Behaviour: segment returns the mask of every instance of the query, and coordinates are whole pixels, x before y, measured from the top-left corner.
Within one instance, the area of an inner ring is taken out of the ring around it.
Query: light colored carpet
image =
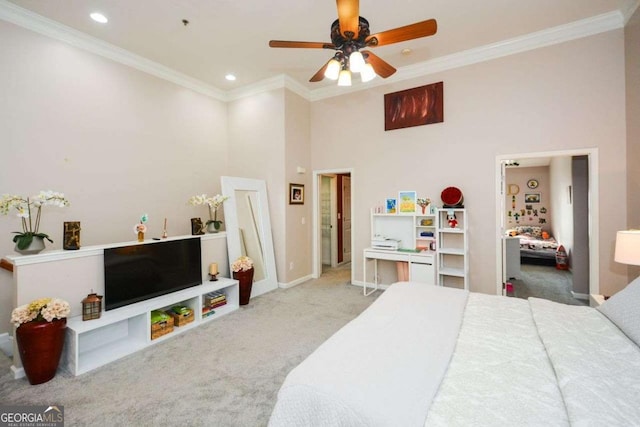
[[[361,287],[349,285],[349,268],[328,270],[320,279],[310,281],[290,289],[279,289],[256,298],[237,311],[127,357],[77,377],[61,371],[51,382],[36,386],[30,386],[26,379],[14,380],[10,371],[10,360],[0,354],[0,402],[4,404],[27,405],[64,405],[66,426],[91,425],[129,426],[167,425],[266,426],[276,400],[276,395],[287,373],[330,336],[369,306],[380,292],[364,298]]]
[[[571,305],[588,305],[587,301],[574,298],[571,292],[572,288],[572,275],[570,271],[564,270],[560,270],[550,266],[521,264],[521,276],[516,280],[509,280],[513,285],[514,291],[512,296],[525,299],[532,297],[540,298]]]

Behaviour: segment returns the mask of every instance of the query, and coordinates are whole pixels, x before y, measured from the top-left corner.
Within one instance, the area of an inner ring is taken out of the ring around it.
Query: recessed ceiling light
[[[101,23],[107,23],[108,21],[107,17],[101,13],[99,12],[93,12],[95,13],[91,13],[90,16],[94,21]]]
[[[228,74],[224,77],[229,81],[234,81],[236,80],[236,76],[232,74]]]

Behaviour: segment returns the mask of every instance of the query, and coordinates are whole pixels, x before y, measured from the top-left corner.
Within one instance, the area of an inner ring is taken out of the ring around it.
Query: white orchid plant
[[[41,191],[37,195],[29,197],[24,197],[15,195],[5,194],[0,199],[0,213],[6,215],[14,208],[17,212],[17,216],[21,218],[23,232],[14,232],[13,242],[16,243],[19,249],[26,249],[31,243],[34,237],[45,238],[50,242],[53,243],[47,234],[39,232],[42,207],[47,205],[52,206],[64,207],[69,205],[69,201],[65,197],[63,193],[51,191]]]
[[[246,256],[241,256],[235,260],[232,264],[232,271],[235,272],[245,271],[249,270],[253,267],[254,263],[252,259]]]
[[[219,228],[223,221],[217,220],[217,210],[229,197],[218,194],[212,197],[208,197],[205,193],[200,195],[196,195],[191,197],[188,202],[191,206],[207,205],[209,210],[209,219],[206,223],[206,225],[213,223],[216,228]]]
[[[11,322],[15,324],[18,328],[22,324],[34,321],[45,321],[50,322],[56,319],[66,318],[70,312],[70,307],[69,303],[61,299],[55,298],[42,298],[32,301],[31,303],[20,306],[14,309],[11,316]]]

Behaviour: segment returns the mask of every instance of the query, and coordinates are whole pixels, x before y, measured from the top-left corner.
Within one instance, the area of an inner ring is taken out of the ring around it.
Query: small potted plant
[[[68,206],[69,202],[62,193],[50,191],[41,191],[37,195],[29,197],[5,194],[0,199],[0,213],[7,215],[11,209],[16,209],[18,218],[21,218],[22,228],[22,232],[14,232],[13,242],[16,243],[15,250],[20,253],[25,254],[33,254],[38,253],[44,249],[44,238],[53,243],[47,234],[39,232],[41,217],[42,207],[48,205],[61,207]],[[35,212],[35,219],[33,215]]]
[[[66,319],[70,312],[70,306],[68,302],[57,298],[41,298],[16,308],[12,312],[11,321],[16,327],[16,339],[20,356],[27,378],[32,385],[45,383],[54,377],[61,357],[65,337]]]
[[[252,259],[246,256],[239,256],[232,264],[231,268],[233,272],[233,278],[239,281],[240,305],[245,305],[249,303],[252,287],[254,272],[254,263]]]
[[[188,203],[194,206],[207,204],[209,211],[209,219],[206,223],[208,233],[217,233],[220,229],[223,222],[217,219],[217,210],[229,197],[218,194],[212,197],[207,197],[208,196],[205,194],[190,197]]]

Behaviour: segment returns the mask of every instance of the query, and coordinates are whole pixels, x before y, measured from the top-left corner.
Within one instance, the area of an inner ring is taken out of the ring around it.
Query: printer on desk
[[[383,236],[377,235],[372,238],[371,243],[371,249],[394,250],[398,250],[399,248],[400,240],[397,239],[387,238]]]

